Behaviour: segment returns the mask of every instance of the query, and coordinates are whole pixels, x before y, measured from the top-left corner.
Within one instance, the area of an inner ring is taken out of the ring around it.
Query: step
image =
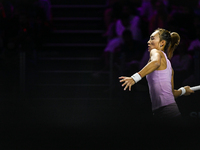
[[[82,47],[94,47],[92,48],[97,47],[104,47],[107,45],[104,43],[44,43],[46,44],[42,44],[44,45],[42,46],[49,47],[55,46],[60,48],[61,47],[75,47],[73,46]]]
[[[106,44],[92,43],[85,44],[83,43],[78,43],[74,44],[68,43],[62,44],[64,43],[47,43],[43,44],[42,50],[41,50],[37,52],[39,56],[52,56],[52,55],[56,57],[56,56],[76,57],[102,57],[103,55],[104,50],[106,46]]]
[[[105,7],[107,6],[103,5],[52,5],[52,11],[53,17],[102,17],[104,13]]]
[[[43,49],[37,52],[39,57],[71,57],[75,58],[80,57],[100,57],[98,58],[102,57],[103,53],[104,46],[82,46],[82,47],[77,44],[76,46],[69,46],[71,45],[65,46],[59,46],[59,47],[55,45],[50,46],[48,45],[44,46]]]
[[[54,5],[105,5],[106,4],[106,0],[92,0],[94,1],[88,0],[83,0],[85,1],[81,0],[51,0],[51,4]]]
[[[106,5],[52,5],[51,7],[52,9],[59,8],[69,8],[67,9],[71,8],[75,9],[76,8],[87,8],[85,9],[92,8],[96,8],[94,9],[100,8],[104,8],[108,6]]]
[[[81,59],[63,58],[40,58],[37,63],[38,64],[37,66],[38,70],[63,70],[67,71],[84,70],[97,70],[102,69],[102,63],[100,59],[98,58],[87,58]]]
[[[70,30],[100,30],[104,29],[104,24],[103,17],[53,17],[52,19],[54,28],[58,30],[67,30],[65,29]]]
[[[69,71],[56,70],[52,71],[38,71],[36,75],[36,79],[35,79],[34,83],[41,84],[109,84],[109,71],[103,72],[102,72],[98,74],[98,71]]]
[[[51,33],[56,34],[102,34],[103,30],[55,30]]]
[[[79,84],[39,84],[37,85],[31,86],[29,96],[33,98],[108,98],[109,96],[109,91],[108,93],[109,85],[103,84],[102,85],[90,84],[85,85]]]
[[[55,21],[100,21],[104,18],[98,17],[53,17],[52,20]]]
[[[103,31],[101,30],[56,30],[52,32],[48,37],[44,39],[44,42],[49,43],[53,43],[51,42],[58,43],[71,43],[69,44],[78,43],[86,43],[84,44],[91,43],[106,43],[106,38],[104,38],[102,37]]]

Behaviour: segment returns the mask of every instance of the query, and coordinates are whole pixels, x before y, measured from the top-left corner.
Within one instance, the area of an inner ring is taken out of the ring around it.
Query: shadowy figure
[[[123,43],[119,46],[119,50],[120,56],[119,54],[120,64],[120,74],[130,74],[129,71],[135,71],[139,69],[139,64],[145,48],[144,47],[142,43],[133,39],[132,34],[130,30],[124,30],[122,36],[124,43]]]

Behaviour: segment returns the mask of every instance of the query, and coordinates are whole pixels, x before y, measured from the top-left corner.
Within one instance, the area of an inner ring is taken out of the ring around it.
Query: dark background
[[[107,38],[104,34],[106,30],[104,19],[104,12],[108,7],[105,0],[100,1],[96,0],[91,1],[74,0],[76,1],[51,0],[51,8],[49,9],[48,5],[40,5],[37,0],[26,1],[20,0],[1,0],[1,11],[0,26],[1,30],[0,83],[1,92],[0,97],[0,125],[1,133],[0,146],[1,150],[8,149],[89,149],[141,149],[175,149],[179,148],[184,149],[198,149],[200,109],[199,90],[190,96],[183,96],[178,98],[177,102],[181,112],[190,125],[186,127],[177,126],[173,127],[164,126],[162,128],[152,120],[151,103],[149,96],[147,83],[145,78],[137,84],[132,87],[132,92],[124,91],[119,82],[118,77],[122,75],[128,76],[135,73],[129,70],[126,74],[122,74],[111,60],[108,68],[104,69],[104,63],[103,52],[107,42]],[[180,24],[175,23],[178,27],[180,35],[187,36],[191,42],[195,38],[194,29],[186,18],[184,13]],[[180,87],[179,79],[187,72],[190,76],[197,69],[194,64],[199,62],[199,55],[194,55],[194,53],[190,53],[193,63],[190,69],[185,72],[178,72],[177,81],[175,79],[175,86]],[[185,1],[178,2],[170,1],[170,6],[180,6],[192,9],[196,8],[197,1]],[[144,34],[143,41],[145,46],[149,35]],[[190,86],[194,86],[199,84],[199,76],[197,82],[191,82]],[[134,1],[135,6],[140,6],[141,1]],[[188,15],[189,19],[193,19],[193,16]],[[144,25],[142,31],[146,30]],[[174,29],[169,27],[169,30]]]

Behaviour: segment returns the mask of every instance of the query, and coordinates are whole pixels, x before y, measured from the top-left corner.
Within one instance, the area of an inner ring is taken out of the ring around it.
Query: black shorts
[[[163,123],[167,125],[178,125],[183,124],[183,119],[178,107],[176,103],[172,103],[172,104],[167,105],[157,109],[154,111],[153,112],[153,116],[154,120],[158,123]]]

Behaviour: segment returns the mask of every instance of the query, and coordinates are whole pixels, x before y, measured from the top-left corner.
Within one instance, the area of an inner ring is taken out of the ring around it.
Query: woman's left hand
[[[131,91],[131,86],[135,84],[135,82],[131,77],[127,77],[126,77],[123,76],[118,78],[121,79],[120,82],[124,82],[122,85],[123,88],[125,86],[124,90],[126,90],[129,86],[129,91]]]
[[[192,93],[194,93],[194,91],[190,89],[190,86],[184,86],[184,87],[186,91],[187,92],[183,95],[187,96],[191,94]]]

